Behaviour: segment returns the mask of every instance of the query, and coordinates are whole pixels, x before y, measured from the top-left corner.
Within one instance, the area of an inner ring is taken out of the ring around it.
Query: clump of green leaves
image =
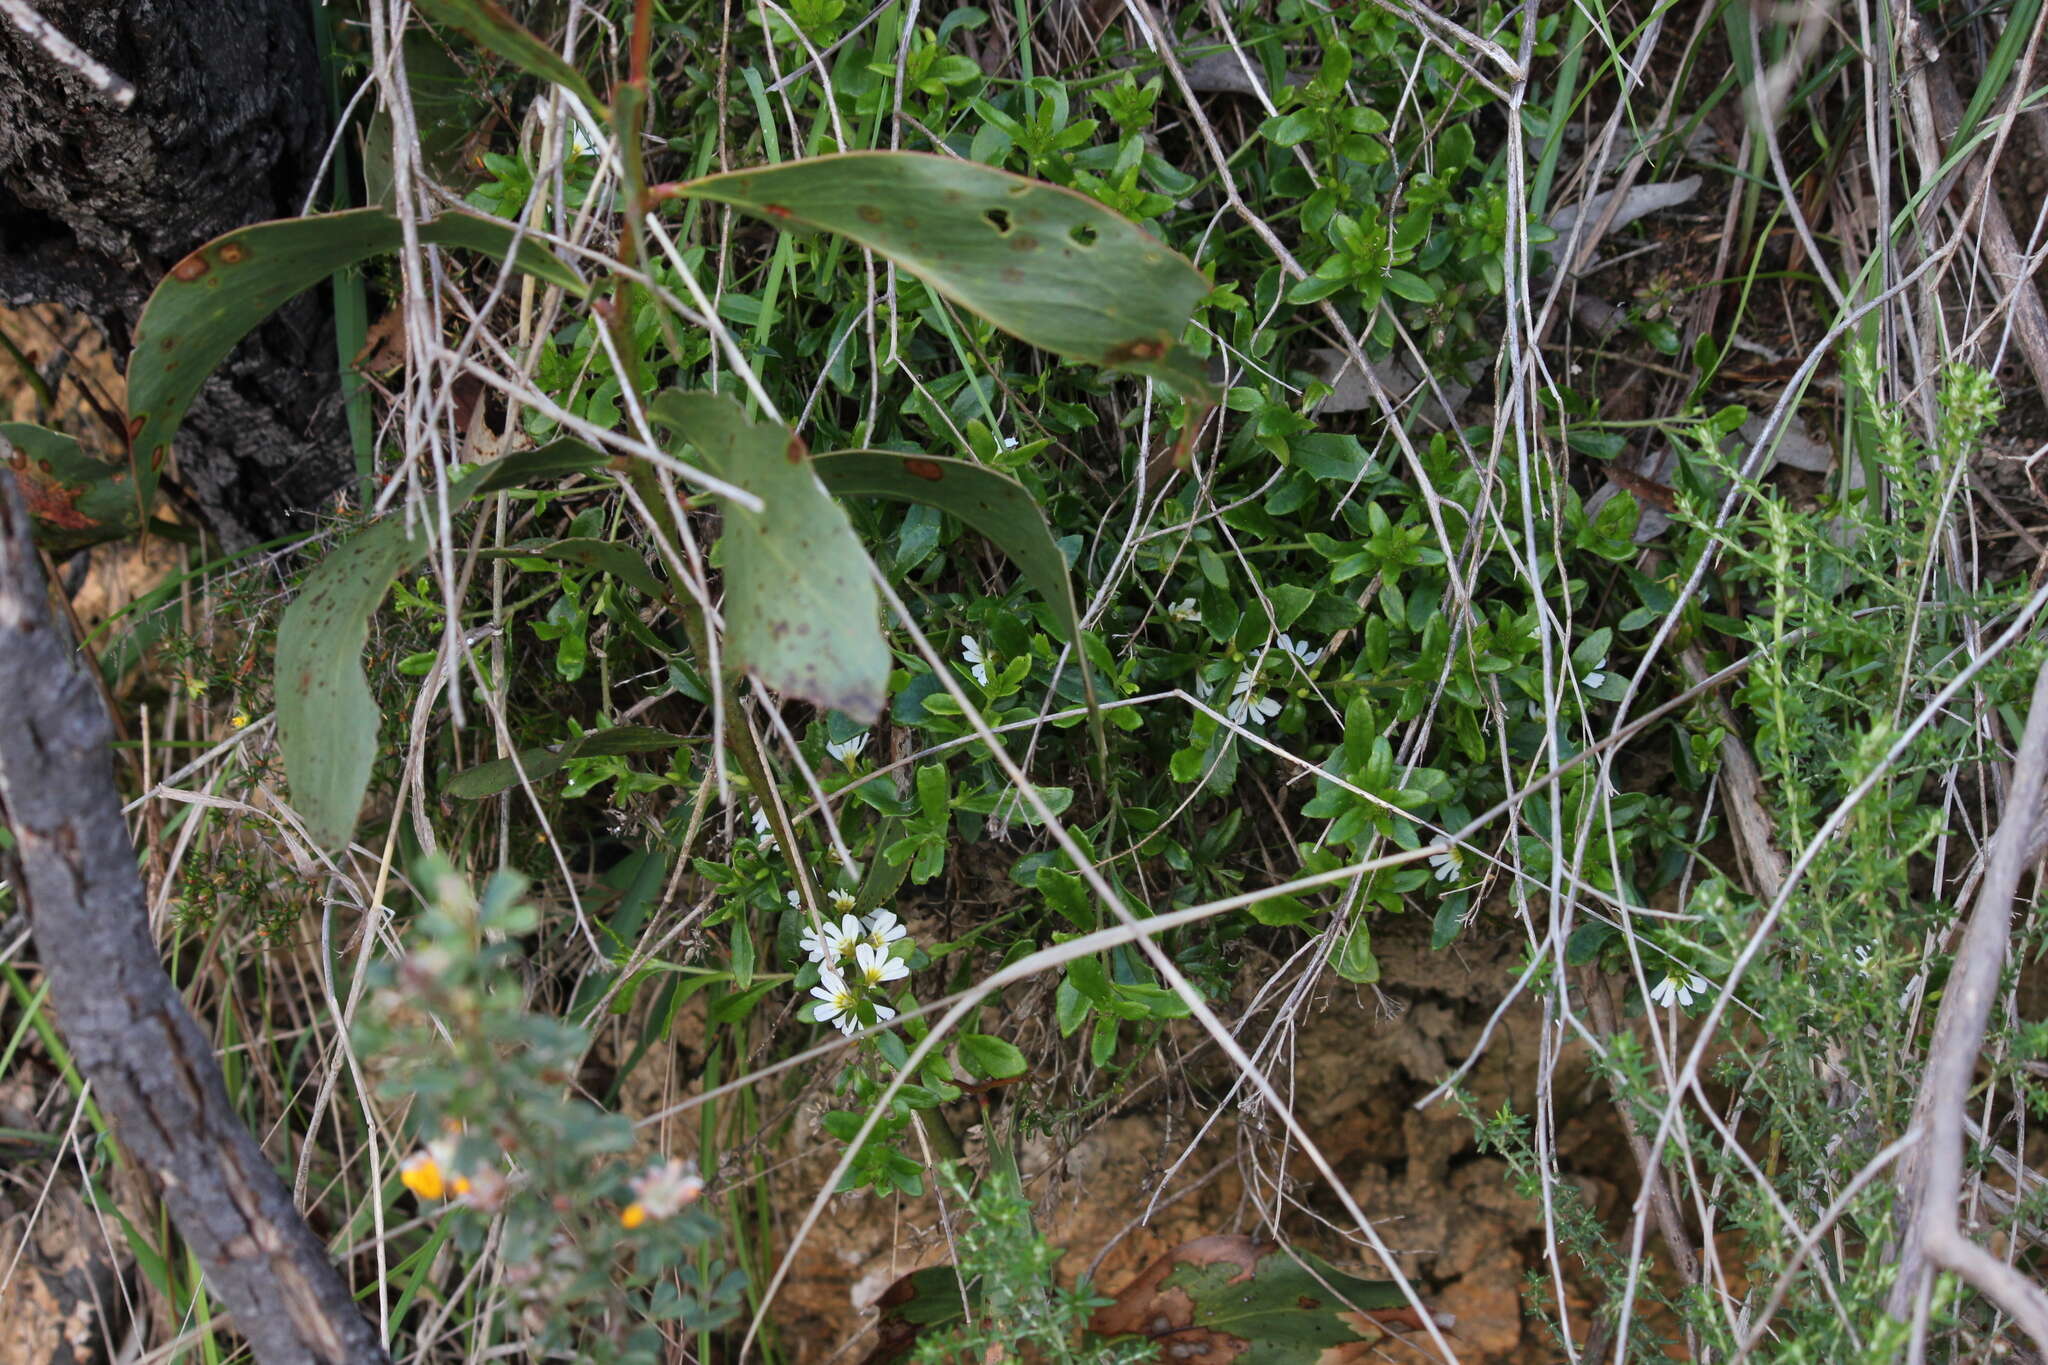
[[[407,1125],[421,1140],[401,1165],[401,1181],[445,1226],[439,1230],[466,1256],[479,1256],[494,1231],[509,1298],[507,1327],[536,1354],[573,1350],[578,1359],[624,1364],[664,1360],[664,1323],[692,1332],[714,1326],[736,1313],[744,1278],[712,1257],[721,1226],[701,1205],[704,1183],[685,1162],[637,1157],[631,1123],[568,1093],[590,1041],[585,1031],[526,1008],[516,939],[539,926],[538,914],[520,900],[525,880],[507,871],[493,875],[479,898],[445,862],[433,860],[415,878],[426,894],[400,962],[384,964],[355,1041],[377,1068],[379,1094],[393,1103],[412,1101]]]
[[[1089,1316],[1111,1301],[1098,1295],[1085,1275],[1070,1288],[1059,1284],[1054,1273],[1064,1251],[1047,1243],[1035,1227],[1032,1204],[1021,1192],[1013,1169],[1001,1160],[976,1189],[959,1163],[946,1163],[937,1174],[958,1213],[954,1235],[955,1265],[935,1267],[907,1277],[885,1299],[881,1330],[885,1345],[915,1340],[907,1358],[921,1365],[961,1365],[995,1359],[1027,1359],[1050,1365],[1133,1365],[1156,1358],[1159,1346],[1145,1339],[1108,1340],[1088,1330]]]

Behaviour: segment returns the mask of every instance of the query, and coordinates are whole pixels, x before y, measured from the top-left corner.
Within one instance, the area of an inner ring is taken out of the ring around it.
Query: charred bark
[[[77,651],[50,617],[46,585],[33,548],[26,505],[13,476],[0,461],[0,697],[7,698],[7,718],[0,726],[0,816],[15,838],[16,881],[64,1038],[127,1154],[157,1182],[180,1234],[262,1365],[369,1365],[389,1358],[272,1165],[235,1113],[211,1048],[167,975],[149,930],[145,896],[113,779],[110,720]]]
[[[82,50],[134,84],[137,97],[125,110],[98,96],[85,78],[63,66],[0,18],[0,300],[12,305],[57,301],[91,316],[123,358],[149,292],[168,268],[210,238],[251,222],[297,214],[316,173],[327,135],[327,104],[306,0],[37,0],[37,11]],[[178,446],[178,473],[202,516],[228,545],[242,546],[289,530],[343,482],[351,469],[326,291],[317,289],[288,305],[240,346],[211,379],[183,425]]]

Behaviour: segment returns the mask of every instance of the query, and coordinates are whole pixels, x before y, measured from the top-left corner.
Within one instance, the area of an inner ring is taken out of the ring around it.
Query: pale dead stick
[[[126,109],[133,101],[136,91],[131,83],[110,71],[79,48],[41,16],[24,0],[0,0],[0,12],[56,62],[78,74],[94,87],[95,92],[119,108]]]

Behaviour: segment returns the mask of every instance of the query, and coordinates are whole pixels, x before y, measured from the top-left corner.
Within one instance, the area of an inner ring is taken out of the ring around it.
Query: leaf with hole
[[[842,510],[821,485],[802,442],[777,423],[752,421],[738,403],[724,395],[669,390],[649,404],[650,416],[696,448],[713,474],[757,496],[763,505],[759,513],[729,503],[724,507],[725,647],[731,663],[781,692],[841,711],[865,725],[878,718],[886,698],[890,656],[878,623],[878,598],[870,579],[868,561]]]
[[[1203,362],[1179,344],[1194,310],[1209,291],[1208,281],[1189,262],[1134,224],[1082,194],[972,162],[919,153],[858,152],[812,158],[707,177],[671,187],[674,195],[732,204],[781,226],[832,230],[896,262],[950,299],[1019,339],[1067,358],[1153,377],[1201,403],[1214,402]]]
[[[252,225],[218,237],[189,254],[155,287],[136,329],[127,379],[130,436],[138,485],[137,505],[147,507],[158,471],[180,424],[209,375],[249,333],[286,302],[340,270],[402,246],[400,221],[382,209],[362,209]],[[588,289],[573,271],[534,241],[520,241],[512,225],[466,213],[449,212],[418,227],[421,242],[478,251],[580,296]]]
[[[279,623],[275,691],[280,743],[293,802],[315,840],[329,851],[344,846],[352,834],[375,761],[380,717],[361,664],[370,620],[396,577],[417,563],[429,548],[422,524],[395,513],[359,531],[314,567]],[[508,456],[461,477],[447,491],[451,508],[478,495],[530,481],[586,472],[604,462],[601,455],[578,442],[559,441],[545,447]]]

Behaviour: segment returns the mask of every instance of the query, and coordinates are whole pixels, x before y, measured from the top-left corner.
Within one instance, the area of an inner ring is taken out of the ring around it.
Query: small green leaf
[[[1210,283],[1185,259],[1090,197],[976,163],[921,153],[861,152],[819,157],[711,176],[675,186],[677,196],[732,204],[782,227],[814,227],[838,233],[892,260],[952,300],[1027,343],[1077,361],[1148,375],[1203,403],[1214,401],[1203,363],[1179,342]]]
[[[1332,964],[1339,976],[1355,984],[1372,985],[1380,979],[1380,967],[1372,950],[1370,929],[1361,922],[1352,926],[1341,942]]]
[[[1428,281],[1406,270],[1392,268],[1384,272],[1383,278],[1386,290],[1403,299],[1420,304],[1434,303],[1438,297],[1438,291]]]
[[[1022,1075],[1027,1069],[1027,1062],[1020,1050],[1005,1040],[984,1034],[966,1033],[959,1038],[958,1047],[961,1062],[977,1076],[988,1079],[1002,1079]]]
[[[650,415],[694,446],[713,473],[762,499],[759,513],[729,504],[724,510],[725,640],[729,661],[775,689],[842,712],[865,725],[877,719],[887,698],[889,654],[878,623],[878,601],[865,555],[842,511],[820,484],[801,442],[782,425],[752,421],[736,401],[721,395],[668,390],[649,404]]]

